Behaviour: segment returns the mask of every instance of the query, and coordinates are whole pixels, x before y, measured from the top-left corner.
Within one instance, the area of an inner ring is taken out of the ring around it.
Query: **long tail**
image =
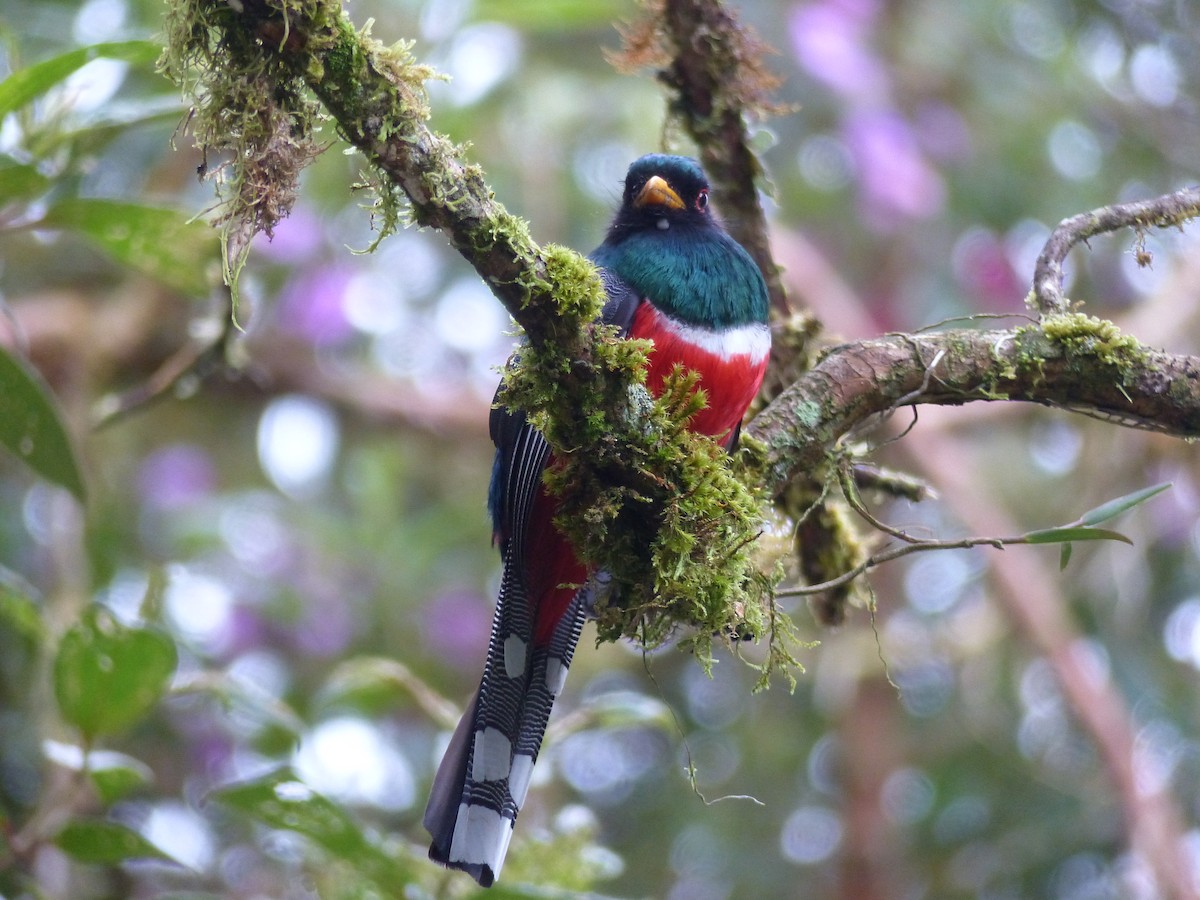
[[[467,872],[483,886],[490,886],[500,873],[518,812],[523,804],[553,702],[561,690],[585,619],[584,604],[588,590],[579,591],[555,626],[548,642],[533,641],[533,616],[515,565],[506,564],[481,685],[455,732],[436,775],[423,822],[432,837],[429,857],[447,866]]]

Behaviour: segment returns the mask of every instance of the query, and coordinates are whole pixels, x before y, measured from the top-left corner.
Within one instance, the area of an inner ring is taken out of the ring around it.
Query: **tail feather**
[[[429,857],[447,866],[467,872],[483,886],[490,886],[502,868],[517,814],[523,805],[555,696],[561,691],[585,618],[582,596],[587,591],[580,591],[556,625],[549,641],[543,644],[533,642],[533,617],[523,586],[512,565],[506,564],[482,681],[475,696],[456,729],[435,779],[423,821],[432,838]]]

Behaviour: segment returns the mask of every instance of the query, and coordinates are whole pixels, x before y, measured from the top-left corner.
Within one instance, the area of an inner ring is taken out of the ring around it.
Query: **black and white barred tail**
[[[499,875],[510,842],[516,817],[524,802],[553,702],[561,690],[584,622],[584,590],[575,597],[546,646],[536,646],[526,635],[532,635],[532,620],[521,588],[507,565],[482,681],[455,732],[435,779],[423,821],[432,838],[429,857],[449,867],[466,871],[483,886],[490,886]]]

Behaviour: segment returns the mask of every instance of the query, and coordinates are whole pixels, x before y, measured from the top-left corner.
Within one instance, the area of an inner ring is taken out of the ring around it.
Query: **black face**
[[[691,158],[658,154],[652,154],[640,158],[631,165],[626,178],[622,205],[612,229],[618,233],[633,229],[652,228],[667,230],[674,226],[708,226],[712,221],[709,212],[709,184],[698,164]]]

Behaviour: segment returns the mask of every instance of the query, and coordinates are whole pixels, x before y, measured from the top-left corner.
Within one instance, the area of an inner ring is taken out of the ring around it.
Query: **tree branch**
[[[746,433],[768,445],[762,484],[769,495],[780,493],[795,477],[820,467],[839,440],[901,406],[924,404],[957,405],[974,401],[1020,400],[1052,406],[1128,425],[1185,437],[1200,437],[1200,358],[1147,349],[1118,333],[1111,324],[1076,314],[1048,320],[1049,328],[1031,327],[1008,331],[953,331],[924,335],[897,335],[833,348],[820,364],[800,378],[750,423]]]
[[[760,527],[759,505],[750,489],[731,474],[717,446],[684,428],[694,383],[681,378],[653,402],[636,377],[646,358],[640,342],[619,341],[611,329],[594,324],[605,295],[592,265],[572,250],[534,244],[524,223],[496,202],[477,167],[467,164],[459,147],[429,129],[424,83],[433,73],[413,61],[404,45],[386,48],[353,29],[336,0],[177,0],[168,21],[167,69],[184,83],[199,70],[198,138],[234,153],[238,188],[255,153],[271,158],[270,167],[295,172],[278,158],[311,146],[312,115],[304,97],[311,90],[337,122],[338,129],[378,170],[385,226],[395,223],[402,191],[414,221],[442,231],[485,280],[525,332],[526,342],[505,380],[503,402],[524,412],[559,452],[554,472],[562,525],[583,560],[610,572],[621,589],[621,608],[603,608],[598,621],[601,637],[631,636],[651,645],[664,641],[680,623],[696,629],[697,652],[705,659],[713,635],[761,635],[769,628],[769,585],[752,563],[749,547]],[[264,225],[259,203],[241,204],[232,230],[236,238]],[[273,89],[248,96],[245,86],[273,81]],[[773,641],[773,661],[794,662]],[[289,204],[277,197],[264,204],[281,210]]]
[[[1147,200],[1107,206],[1066,218],[1054,229],[1036,263],[1033,280],[1035,304],[1044,316],[1070,312],[1069,303],[1063,291],[1064,272],[1063,265],[1068,254],[1077,244],[1097,235],[1126,228],[1134,228],[1138,233],[1139,264],[1148,266],[1149,260],[1142,257],[1141,242],[1145,230],[1152,226],[1161,228],[1180,227],[1187,221],[1200,215],[1200,186],[1195,186]]]
[[[669,110],[697,144],[701,163],[713,184],[722,218],[731,234],[747,249],[765,276],[773,309],[782,317],[791,311],[770,244],[766,220],[758,196],[758,184],[765,175],[750,145],[746,124],[749,119],[765,119],[783,109],[770,98],[782,81],[763,66],[762,59],[774,51],[717,0],[656,0],[647,4],[647,14],[637,26],[624,31],[625,51],[613,61],[622,69],[635,69],[650,65],[656,69],[658,79],[670,90]]]

